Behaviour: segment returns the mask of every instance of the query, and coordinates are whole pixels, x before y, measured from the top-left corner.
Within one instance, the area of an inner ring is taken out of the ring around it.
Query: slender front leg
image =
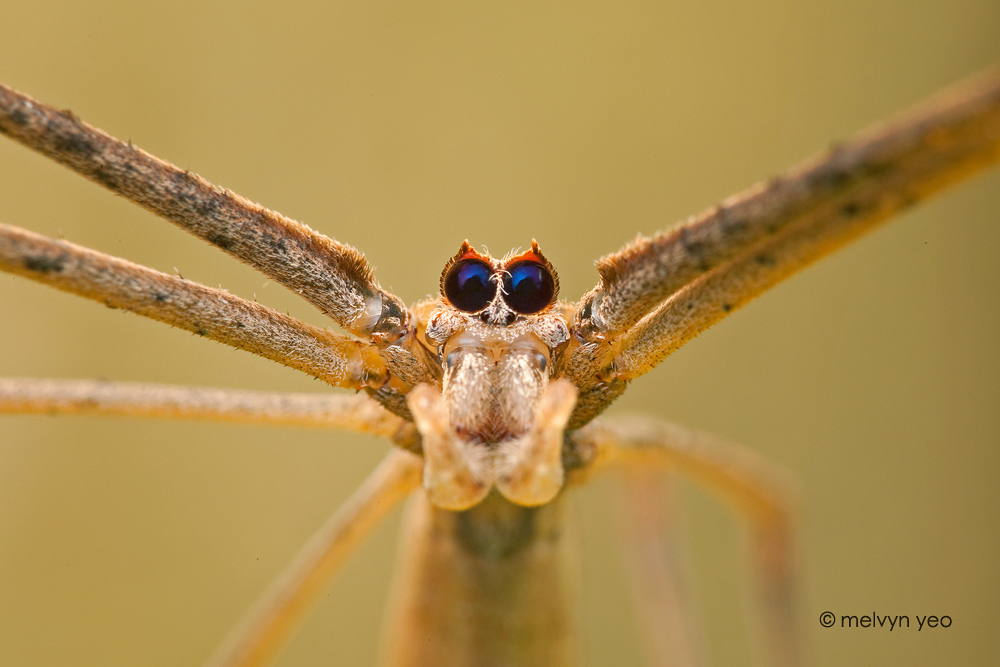
[[[623,383],[643,374],[690,339],[780,281],[871,229],[886,219],[1000,160],[1000,71],[996,70],[929,100],[898,119],[868,129],[779,176],[735,196],[667,232],[638,240],[597,263],[602,281],[582,299],[576,315],[575,332],[587,342],[572,353],[566,369],[585,397],[613,379]],[[611,399],[598,402],[596,412]],[[574,421],[585,422],[583,413]]]
[[[205,667],[254,667],[268,665],[298,627],[323,590],[349,555],[394,506],[420,485],[420,459],[403,450],[393,450],[346,503],[328,520],[305,546],[286,570],[248,613],[226,641],[207,663]]]
[[[745,521],[752,568],[763,615],[766,643],[772,664],[778,667],[792,667],[804,663],[795,608],[794,527],[793,495],[786,475],[753,451],[713,435],[662,422],[633,417],[629,421],[598,420],[573,434],[573,443],[577,450],[586,453],[593,469],[626,468],[658,468],[687,476],[723,500]]]
[[[254,302],[248,301],[220,289],[207,287],[65,241],[58,241],[16,227],[0,224],[0,269],[117,308],[128,310],[300,370],[333,385],[358,389],[367,386],[380,387],[385,381],[386,363],[374,345],[307,324]]]
[[[404,333],[409,319],[403,302],[380,287],[361,252],[318,233],[307,226],[265,208],[88,125],[69,112],[56,110],[0,83],[0,132],[59,162],[95,182],[185,229],[262,272],[306,299],[353,334],[391,342]]]

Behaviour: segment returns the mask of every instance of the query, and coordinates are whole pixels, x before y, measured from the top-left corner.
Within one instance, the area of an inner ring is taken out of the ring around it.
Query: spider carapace
[[[442,367],[441,391],[426,383],[408,393],[407,406],[422,437],[425,460],[425,482],[432,503],[446,509],[465,509],[481,501],[494,486],[505,498],[521,505],[532,506],[549,502],[564,484],[561,456],[563,433],[577,398],[577,389],[567,380],[554,379],[553,357],[569,340],[571,335],[565,314],[555,307],[558,294],[558,274],[534,241],[529,251],[512,253],[499,260],[474,250],[466,241],[445,266],[440,281],[441,299],[427,305],[426,321],[419,323],[417,335],[423,345],[436,352]]]

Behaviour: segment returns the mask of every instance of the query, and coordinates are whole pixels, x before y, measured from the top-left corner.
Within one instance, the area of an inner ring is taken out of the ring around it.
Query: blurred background
[[[0,80],[233,190],[365,251],[383,284],[410,303],[435,291],[441,267],[465,238],[500,255],[535,238],[559,271],[565,300],[577,300],[597,279],[592,261],[632,239],[675,223],[969,74],[1000,61],[1000,5],[993,0],[562,3],[223,3],[47,2],[6,0],[0,31]],[[791,279],[703,335],[630,388],[611,413],[642,412],[718,433],[752,447],[795,474],[802,492],[802,628],[818,664],[993,665],[1000,648],[1000,559],[998,297],[1000,293],[1000,173],[995,171],[940,197]],[[314,530],[387,451],[387,443],[346,433],[120,419],[33,416],[0,418],[0,663],[7,665],[198,665]],[[0,276],[0,376],[94,378],[287,391],[333,391],[306,376],[195,336],[9,276]],[[251,298],[317,324],[328,324],[307,304],[204,243],[7,140],[0,142],[0,221],[57,236]],[[395,550],[398,512],[352,560],[278,664],[373,664]],[[711,665],[745,665],[755,653],[744,610],[738,526],[725,510],[694,489],[685,502],[699,602]],[[576,494],[585,555],[582,634],[584,665],[641,665],[641,647],[614,548],[609,488],[601,482]],[[822,629],[817,618],[828,609],[836,614],[950,615],[949,629]]]

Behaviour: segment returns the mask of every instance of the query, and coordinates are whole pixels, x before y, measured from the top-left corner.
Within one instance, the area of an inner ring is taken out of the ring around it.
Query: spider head
[[[440,282],[440,299],[428,318],[425,333],[428,340],[436,344],[440,354],[446,342],[460,332],[472,332],[493,344],[505,345],[518,336],[532,332],[552,350],[570,338],[565,318],[555,306],[558,294],[558,277],[553,266],[542,254],[534,239],[530,250],[523,252],[514,251],[499,260],[472,248],[468,241],[463,242],[458,252],[445,265]]]
[[[529,251],[511,253],[499,261],[464,242],[442,271],[440,300],[431,305],[421,339],[429,346],[436,346],[441,368],[441,385],[419,384],[405,397],[422,441],[425,460],[424,484],[433,505],[452,510],[466,509],[481,501],[492,488],[517,505],[530,506],[548,503],[563,486],[564,476],[561,460],[563,432],[578,395],[575,386],[555,374],[555,357],[571,337],[565,311],[556,306],[559,278],[534,241]]]
[[[538,314],[550,309],[555,303],[558,293],[558,277],[554,268],[541,252],[536,242],[532,241],[531,249],[523,253],[510,253],[499,261],[487,254],[476,251],[465,240],[457,254],[447,262],[441,276],[440,289],[443,302],[458,312],[476,316],[483,323],[495,326],[509,326],[521,315],[526,316]]]

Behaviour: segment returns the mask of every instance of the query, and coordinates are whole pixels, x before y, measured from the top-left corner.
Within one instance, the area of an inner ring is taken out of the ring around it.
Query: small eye
[[[546,308],[553,297],[555,288],[552,276],[544,266],[534,261],[529,261],[517,262],[507,268],[504,280],[504,299],[510,308],[521,314],[534,314]]]
[[[471,313],[479,312],[488,306],[495,296],[497,287],[495,282],[491,281],[493,270],[489,264],[477,259],[464,259],[454,264],[449,270],[444,282],[444,289],[445,295],[451,304],[460,310]]]

